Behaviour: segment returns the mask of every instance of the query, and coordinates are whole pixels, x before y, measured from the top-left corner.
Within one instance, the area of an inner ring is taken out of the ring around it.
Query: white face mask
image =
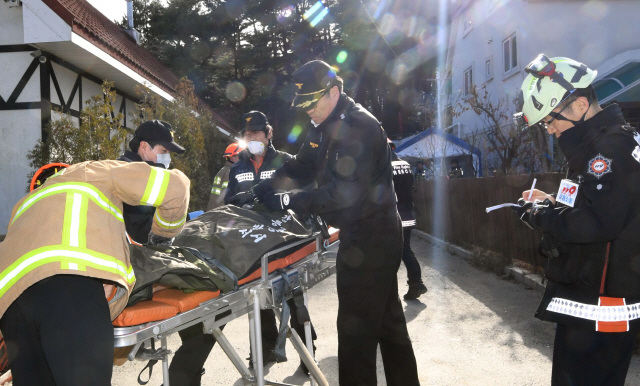
[[[165,154],[157,154],[157,163],[160,163],[164,165],[166,170],[167,168],[168,170],[171,160],[171,158],[169,153]]]
[[[156,163],[159,163],[164,165],[166,170],[167,168],[168,170],[171,160],[171,158],[169,153],[165,154],[158,154],[154,152],[152,147],[152,152],[157,155],[157,159]],[[151,162],[147,157],[142,154],[144,156],[145,160],[146,161]]]
[[[250,141],[247,145],[247,147],[251,153],[251,154],[256,155],[262,155],[264,152],[265,148],[265,144],[259,141]]]

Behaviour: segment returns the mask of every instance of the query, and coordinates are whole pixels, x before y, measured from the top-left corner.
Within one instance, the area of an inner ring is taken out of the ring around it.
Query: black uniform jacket
[[[275,171],[274,178],[256,186],[255,190],[259,198],[263,197],[265,193],[273,189],[274,183],[289,179],[297,181],[299,186],[306,186],[316,181],[317,189],[294,194],[291,199],[291,208],[299,214],[312,213],[324,216],[327,223],[342,230],[357,222],[363,223],[363,227],[367,226],[367,219],[384,217],[386,219],[397,217],[396,200],[392,182],[391,151],[387,144],[387,136],[376,118],[346,95],[342,93],[336,106],[327,119],[317,126],[310,122],[307,128],[309,132],[297,155]],[[390,220],[388,226],[393,226]]]
[[[228,204],[230,198],[234,195],[241,192],[247,191],[260,182],[271,178],[277,168],[281,166],[286,161],[293,157],[285,152],[278,151],[270,144],[268,147],[262,163],[257,173],[256,172],[254,164],[251,160],[251,153],[246,149],[239,154],[239,161],[232,165],[229,174],[229,181],[224,202]]]
[[[148,237],[151,229],[156,208],[152,206],[133,206],[123,203],[123,217],[127,234],[136,242],[144,244],[148,243]],[[138,154],[126,149],[124,154],[117,160],[129,162],[145,162],[152,166],[159,167],[163,169],[166,167],[162,164],[156,163],[149,161],[144,161]]]
[[[596,329],[596,319],[605,320],[603,315],[596,316],[599,296],[625,298],[631,322],[636,324],[640,315],[640,255],[640,149],[634,137],[634,130],[626,125],[618,105],[611,105],[588,120],[562,133],[559,139],[559,145],[569,164],[568,178],[579,185],[575,207],[559,205],[547,214],[536,216],[535,220],[544,232],[551,235],[557,240],[560,256],[549,260],[544,274],[549,279],[543,299],[536,313],[536,317],[548,321],[590,329]]]
[[[413,211],[414,207],[413,200],[413,191],[414,179],[412,170],[409,163],[399,158],[395,152],[392,152],[393,181],[395,190],[397,197],[397,208],[402,220],[403,228],[412,227],[416,227],[416,220]]]

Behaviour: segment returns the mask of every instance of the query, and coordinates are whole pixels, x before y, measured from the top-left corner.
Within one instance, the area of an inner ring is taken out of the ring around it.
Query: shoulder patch
[[[588,169],[587,172],[592,175],[599,179],[601,177],[605,174],[612,172],[611,163],[612,165],[612,160],[605,157],[599,154],[597,156],[589,161]]]

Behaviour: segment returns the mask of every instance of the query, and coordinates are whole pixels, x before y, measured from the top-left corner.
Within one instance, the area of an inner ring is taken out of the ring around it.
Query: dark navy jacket
[[[618,105],[611,105],[588,120],[562,133],[559,139],[559,145],[569,164],[568,178],[579,185],[574,207],[559,204],[552,210],[543,211],[535,216],[535,221],[540,229],[557,240],[560,257],[549,259],[544,273],[549,279],[543,299],[535,316],[543,320],[595,330],[597,308],[600,297],[624,298],[629,309],[622,314],[632,315],[631,323],[640,323],[640,276],[640,148],[634,137],[634,130],[626,125]],[[603,321],[605,316],[601,312],[599,321]]]
[[[229,180],[224,201],[228,204],[230,198],[234,195],[241,192],[247,191],[255,185],[264,180],[271,178],[275,170],[279,167],[286,161],[293,157],[285,152],[278,151],[270,144],[267,148],[267,152],[257,173],[256,173],[254,164],[251,160],[251,155],[247,148],[239,154],[239,161],[232,165],[229,174]]]
[[[414,227],[416,226],[416,219],[413,212],[414,207],[413,198],[413,192],[414,178],[411,167],[409,163],[399,158],[395,152],[392,152],[393,181],[395,190],[397,197],[397,208],[402,220],[403,228]]]
[[[317,189],[294,194],[291,199],[291,207],[298,214],[312,213],[322,215],[328,224],[344,230],[354,223],[374,217],[396,218],[397,214],[396,201],[392,180],[391,151],[387,144],[387,136],[377,119],[365,109],[344,94],[341,94],[339,101],[327,119],[317,126],[310,122],[307,127],[309,133],[296,156],[276,170],[274,178],[268,182],[257,185],[255,190],[259,198],[272,189],[273,181],[294,180],[301,186],[306,186],[313,182],[317,183]]]

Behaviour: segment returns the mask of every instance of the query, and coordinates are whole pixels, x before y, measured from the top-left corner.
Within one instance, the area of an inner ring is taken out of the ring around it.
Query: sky
[[[111,20],[115,20],[120,21],[124,15],[125,17],[127,8],[125,0],[88,0],[88,2],[101,12]]]
[[[125,0],[89,0],[87,1],[111,20],[121,21],[123,16],[126,16],[127,8]],[[162,0],[161,2],[166,4],[167,0]]]

